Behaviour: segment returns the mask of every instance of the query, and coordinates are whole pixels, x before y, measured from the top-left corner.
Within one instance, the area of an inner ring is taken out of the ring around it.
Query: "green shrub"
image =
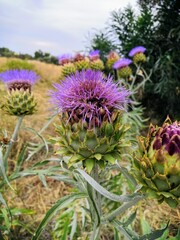
[[[19,59],[15,60],[9,60],[0,68],[0,72],[1,72],[12,69],[20,69],[18,70],[22,69],[31,70],[35,70],[35,68],[34,64],[28,62],[24,60],[20,60]]]

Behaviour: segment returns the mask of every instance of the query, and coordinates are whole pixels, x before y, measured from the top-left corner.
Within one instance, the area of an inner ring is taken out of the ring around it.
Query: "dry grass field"
[[[33,224],[40,221],[46,212],[55,201],[68,192],[67,187],[64,183],[60,183],[56,181],[48,180],[48,188],[44,187],[38,177],[35,176],[31,177],[27,177],[20,180],[14,181],[13,185],[17,191],[13,192],[8,187],[6,197],[10,205],[18,207],[31,209],[35,211],[35,214],[30,219]],[[33,139],[34,135],[22,129],[24,126],[32,127],[37,131],[39,131],[48,118],[52,113],[52,107],[49,102],[48,95],[48,90],[53,89],[52,84],[59,81],[61,72],[61,67],[52,64],[48,64],[36,61],[28,61],[33,64],[40,76],[40,79],[34,87],[33,91],[38,103],[38,111],[33,116],[29,116],[24,119],[23,125],[20,133],[19,140],[15,149],[16,153],[12,155],[17,156],[18,152],[21,147],[23,142]],[[180,222],[180,209],[171,210],[166,204],[157,205],[156,201],[147,201],[138,205],[140,219],[143,215],[149,221],[154,228],[161,227],[162,222],[170,220],[172,228],[177,228]],[[0,132],[5,129],[10,137],[16,122],[16,117],[6,115],[1,109],[0,112]],[[3,103],[6,92],[4,85],[0,81],[0,105]],[[54,127],[52,123],[48,128],[45,133],[46,136],[55,135]],[[0,69],[9,59],[0,57]],[[58,117],[54,120],[58,122]],[[10,160],[14,162],[14,159]]]

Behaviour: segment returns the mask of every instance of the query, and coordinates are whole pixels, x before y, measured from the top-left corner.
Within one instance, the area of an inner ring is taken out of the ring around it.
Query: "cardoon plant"
[[[129,77],[132,73],[132,71],[130,67],[128,66],[133,62],[129,59],[125,58],[122,58],[120,59],[113,64],[113,68],[117,70],[118,76],[120,78],[125,78]]]
[[[58,57],[58,61],[60,65],[61,67],[62,65],[62,76],[63,78],[72,74],[73,73],[75,73],[77,69],[76,68],[75,64],[71,61],[73,60],[71,55],[69,54],[64,54]]]
[[[78,72],[75,74],[68,77],[60,84],[53,84],[56,90],[51,92],[52,101],[60,111],[60,115],[61,121],[57,129],[60,137],[58,141],[60,148],[60,153],[71,156],[69,160],[69,165],[79,162],[83,162],[84,167],[90,172],[95,164],[96,163],[103,168],[108,162],[114,163],[115,159],[120,157],[122,137],[124,130],[124,126],[121,125],[121,116],[125,106],[128,102],[129,93],[126,89],[117,87],[119,86],[113,82],[111,77],[105,78],[102,72],[98,71],[88,70],[86,71]]]
[[[3,108],[8,114],[17,116],[21,116],[33,114],[35,110],[37,104],[32,93],[32,87],[38,78],[38,77],[35,72],[27,70],[8,70],[6,71],[1,73],[0,76],[0,80],[2,80],[5,84],[7,88],[8,92],[8,96],[6,97],[6,101],[4,104]]]
[[[129,53],[129,57],[132,57],[133,58],[133,62],[137,64],[139,63],[146,62],[146,57],[144,53],[146,50],[146,48],[142,46],[136,46],[138,47],[134,47]]]
[[[8,70],[0,74],[0,80],[3,81],[7,88],[8,93],[6,97],[5,96],[5,101],[2,107],[4,111],[10,115],[18,116],[18,120],[11,139],[7,147],[4,157],[3,157],[5,168],[7,168],[7,160],[13,144],[16,140],[20,126],[22,122],[24,116],[33,114],[36,110],[36,106],[37,104],[34,98],[34,96],[32,92],[32,87],[35,83],[39,77],[37,75],[35,72],[27,70],[18,70],[14,69],[16,70]]]
[[[180,191],[180,122],[172,122],[168,117],[162,126],[163,127],[159,127],[151,125],[147,137],[139,137],[139,153],[135,157],[135,164],[137,168],[135,172],[136,176],[142,184],[142,191],[146,192],[147,196],[149,196],[157,199],[160,203],[164,201],[172,207],[176,207],[179,203]]]
[[[84,69],[84,70],[89,68],[89,59],[83,55],[79,53],[78,53],[74,56],[73,61],[78,71],[80,71]]]

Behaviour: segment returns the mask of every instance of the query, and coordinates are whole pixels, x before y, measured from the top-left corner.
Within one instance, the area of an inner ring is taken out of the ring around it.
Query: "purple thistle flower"
[[[129,59],[125,58],[122,58],[120,59],[114,63],[113,68],[116,69],[120,69],[124,67],[126,67],[132,63],[133,62]]]
[[[111,114],[115,109],[120,110],[125,110],[125,105],[129,102],[128,97],[130,94],[127,90],[123,88],[119,88],[117,84],[113,83],[111,76],[106,79],[101,71],[94,71],[89,69],[85,71],[78,72],[68,77],[60,84],[54,84],[56,91],[51,91],[51,100],[54,105],[63,113],[67,112],[70,120],[73,116],[78,115],[78,119],[83,119],[81,120],[86,121],[90,124],[96,119],[98,119],[98,125],[100,125],[104,116],[111,122]]]
[[[130,51],[128,55],[129,57],[133,57],[135,55],[139,53],[144,53],[146,50],[146,48],[142,46],[139,46],[135,47]]]
[[[92,50],[91,52],[90,50],[89,57],[92,61],[93,60],[99,59],[100,55],[100,51],[98,50]]]
[[[70,54],[62,54],[64,55],[60,55],[58,58],[59,64],[62,65],[63,65],[70,62],[72,58],[72,55]]]
[[[35,72],[27,70],[21,69],[22,70],[15,69],[13,70],[8,70],[4,72],[0,73],[0,80],[2,80],[7,86],[9,90],[16,89],[18,89],[23,88],[24,90],[28,89],[31,90],[31,86],[35,84],[35,83],[39,78],[39,77]]]

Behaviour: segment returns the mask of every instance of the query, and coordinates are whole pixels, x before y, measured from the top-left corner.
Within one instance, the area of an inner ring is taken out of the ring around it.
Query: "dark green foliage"
[[[105,56],[111,51],[116,49],[116,47],[113,43],[109,38],[108,34],[101,31],[101,32],[95,34],[91,42],[91,49],[89,50],[96,50],[96,49],[100,50],[100,55],[102,60],[105,60]]]
[[[1,48],[0,49],[0,56],[3,57],[14,57],[15,55],[15,53],[7,48],[3,47]]]
[[[57,57],[49,55],[51,54],[46,52],[44,53],[40,50],[39,50],[35,52],[34,55],[34,59],[36,59],[43,62],[49,63],[58,64],[58,60]]]

